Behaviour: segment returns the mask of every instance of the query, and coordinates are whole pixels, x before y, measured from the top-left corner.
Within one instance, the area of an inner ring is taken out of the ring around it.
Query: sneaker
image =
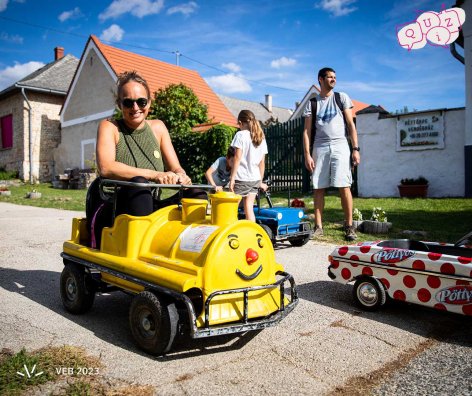
[[[349,241],[352,241],[358,238],[355,232],[356,228],[352,225],[351,226],[345,225],[345,239]]]
[[[324,235],[323,228],[319,227],[320,226],[315,226],[313,234],[313,238],[315,238],[320,237]]]

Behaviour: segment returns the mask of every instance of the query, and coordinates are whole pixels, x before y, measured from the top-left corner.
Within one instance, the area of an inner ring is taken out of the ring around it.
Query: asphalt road
[[[60,254],[63,241],[69,237],[72,218],[84,213],[30,207],[0,203],[0,347],[17,351],[24,347],[31,350],[46,346],[74,345],[85,348],[89,354],[100,357],[108,376],[155,387],[156,394],[229,395],[244,395],[286,393],[291,394],[412,394],[472,394],[470,375],[472,367],[472,318],[404,304],[390,304],[377,313],[359,312],[352,303],[351,288],[332,281],[327,277],[327,257],[334,247],[310,242],[303,247],[295,248],[283,245],[276,249],[276,258],[296,279],[301,300],[295,310],[277,326],[255,333],[181,342],[173,352],[164,357],[154,358],[135,348],[128,325],[128,308],[132,297],[122,293],[98,296],[91,311],[81,316],[71,315],[63,309],[59,292],[59,277],[63,266]]]

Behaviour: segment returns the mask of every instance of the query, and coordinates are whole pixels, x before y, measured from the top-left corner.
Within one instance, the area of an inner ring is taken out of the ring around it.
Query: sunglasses
[[[143,108],[147,106],[148,102],[148,99],[144,98],[133,99],[127,98],[121,101],[123,107],[129,108],[133,108],[135,102],[137,104],[139,108]]]

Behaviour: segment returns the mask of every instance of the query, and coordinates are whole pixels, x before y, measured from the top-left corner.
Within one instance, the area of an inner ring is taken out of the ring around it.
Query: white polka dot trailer
[[[385,240],[387,241],[366,242],[351,246],[345,246],[337,247],[329,257],[330,264],[328,270],[328,275],[335,281],[346,284],[354,281],[353,297],[357,305],[366,310],[376,310],[384,304],[388,298],[413,303],[460,314],[472,316],[472,248],[468,246],[463,246],[406,240]]]

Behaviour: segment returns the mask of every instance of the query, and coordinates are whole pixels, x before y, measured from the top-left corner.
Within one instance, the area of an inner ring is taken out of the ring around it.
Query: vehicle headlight
[[[301,220],[302,219],[304,215],[304,212],[303,211],[299,211],[298,216]]]
[[[277,219],[280,220],[282,220],[283,215],[281,215],[283,214],[279,212],[277,215]]]

